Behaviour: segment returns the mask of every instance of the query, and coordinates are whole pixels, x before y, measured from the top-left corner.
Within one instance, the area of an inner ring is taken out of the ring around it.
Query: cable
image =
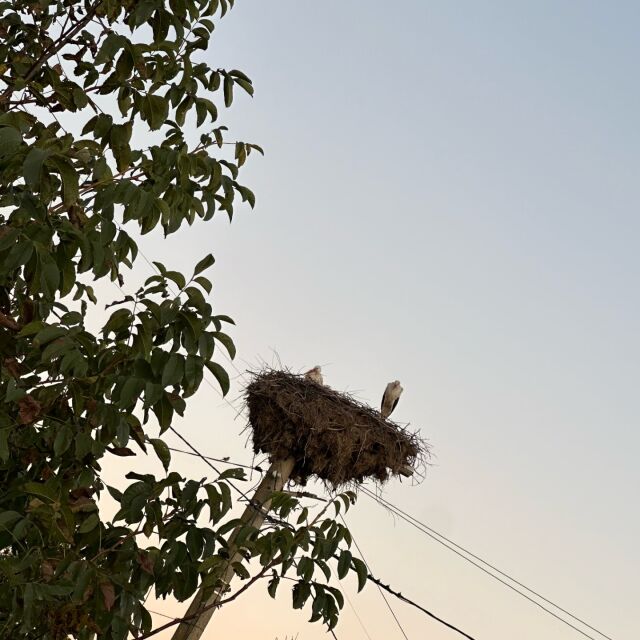
[[[519,581],[482,558],[473,553],[417,519],[391,503],[380,496],[378,496],[365,487],[361,487],[368,495],[384,505],[393,507],[398,512],[418,524],[425,529],[436,535],[463,552],[482,563],[532,594],[556,608],[570,617],[608,640],[613,640],[612,638],[569,611]]]
[[[501,575],[507,578],[513,582],[564,613],[600,635],[608,640],[613,640],[612,638],[591,625],[577,616],[571,613],[544,596],[520,582],[505,572],[496,567],[487,561],[468,550],[427,525],[421,522],[395,505],[389,502],[380,496],[378,496],[365,487],[361,488],[370,494],[369,495],[386,506],[391,505],[397,511],[415,522],[473,558],[484,564]]]
[[[209,460],[214,458],[205,456],[172,426],[168,428],[183,441],[193,452],[193,454],[200,458],[219,475],[221,473]],[[250,504],[252,503],[252,499],[232,482],[228,477],[225,481],[246,500]]]
[[[476,640],[476,639],[428,610],[424,607],[403,595],[398,591],[393,590],[388,584],[386,585],[379,579],[372,575],[361,550],[352,534],[352,539],[361,556],[367,567],[367,579],[375,583],[398,625],[399,625],[405,638],[407,638],[406,634],[402,628],[386,597],[382,591],[383,589],[395,597],[406,603],[411,605],[442,624],[462,635],[470,640]],[[293,530],[293,526],[289,523],[285,521],[266,514],[266,520],[272,523],[289,528]],[[371,639],[369,634],[357,613],[346,592],[344,594],[369,639]],[[171,617],[149,609],[150,613],[155,613],[164,617],[172,619]],[[346,527],[346,523],[341,514],[341,518]],[[202,457],[200,453],[198,457]],[[205,456],[205,459],[209,457]]]
[[[366,627],[357,612],[353,604],[346,591],[343,592],[343,593],[354,614],[363,630],[368,639],[368,640],[372,640],[372,639]]]
[[[384,585],[380,580],[369,574],[367,579],[377,584],[379,588],[385,589],[385,590],[399,599],[413,606],[437,621],[460,634],[470,640],[476,640],[471,636],[460,629],[442,619],[415,602],[404,596],[399,592],[394,591],[389,585]]]
[[[204,455],[204,459],[210,460],[235,467],[240,467],[256,471],[260,473],[264,473],[264,471],[261,467],[248,465],[222,458],[222,459]],[[186,451],[172,447],[168,447],[170,451],[192,456],[201,457],[196,453],[190,451]]]
[[[193,454],[199,457],[220,476],[220,471],[209,461],[216,459],[210,456],[205,456],[172,426],[168,428],[176,435],[192,450]],[[207,377],[203,375],[203,379],[212,389],[221,394],[222,399],[236,412],[236,416],[241,413],[221,392],[217,387],[215,387]],[[227,483],[235,490],[250,504],[252,500],[228,478]],[[158,273],[160,272],[138,247],[138,251],[149,265]],[[118,282],[112,281],[115,286],[120,290],[123,295],[127,295]],[[116,222],[116,228],[122,229]],[[170,286],[169,287],[175,295],[175,293]]]
[[[496,580],[506,586],[544,611],[590,640],[596,640],[596,639],[549,609],[501,578],[494,574],[459,551],[451,545],[444,541],[445,537],[441,536],[443,540],[437,537],[439,533],[434,534],[430,532],[429,528],[393,505],[378,496],[365,487],[361,486],[360,488],[365,494],[390,510],[396,515],[426,535]],[[598,634],[610,640],[612,639],[601,632],[596,630]],[[547,601],[560,610],[565,611],[551,601]],[[532,593],[536,593],[526,587],[524,587]],[[465,549],[458,547],[466,553]],[[503,573],[507,577],[511,579],[508,575]],[[574,618],[577,620],[583,622],[578,618]],[[592,627],[583,623],[591,629]]]
[[[377,585],[381,595],[387,607],[391,613],[396,623],[405,639],[409,640],[407,635],[404,630],[398,618],[379,585]],[[351,536],[354,544],[359,552],[361,557],[367,568],[368,573],[371,573],[370,565],[367,562],[362,551],[354,537],[352,533]],[[342,514],[338,514],[343,523],[346,528],[348,528]]]

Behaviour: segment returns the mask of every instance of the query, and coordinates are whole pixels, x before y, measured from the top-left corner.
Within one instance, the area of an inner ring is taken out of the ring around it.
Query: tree
[[[126,288],[125,275],[138,258],[137,245],[125,228],[137,227],[143,235],[162,228],[166,237],[198,218],[207,221],[221,211],[231,219],[239,199],[254,206],[254,193],[238,181],[238,171],[257,144],[224,142],[226,128],[218,124],[218,105],[231,106],[235,90],[253,94],[252,81],[241,71],[210,68],[199,52],[206,49],[217,17],[229,10],[232,0],[16,0],[0,2],[0,436],[0,638],[146,638],[153,633],[151,617],[143,602],[152,588],[158,597],[190,598],[201,584],[213,589],[226,552],[227,537],[237,523],[230,517],[241,469],[230,470],[209,481],[184,478],[170,469],[170,451],[161,437],[210,371],[225,394],[229,387],[229,375],[213,358],[221,347],[234,357],[234,344],[224,329],[232,319],[215,313],[207,298],[212,284],[202,273],[215,262],[210,254],[198,262],[189,278],[156,262],[157,271],[136,292],[108,305],[111,315],[97,333],[84,326],[87,307],[99,303],[90,280],[110,280]],[[272,596],[282,576],[293,569],[293,607],[301,607],[312,598],[312,618],[335,626],[342,601],[341,591],[327,584],[335,559],[340,577],[355,569],[362,587],[367,569],[349,553],[349,531],[322,511],[314,520],[296,499],[283,493],[274,497],[275,516],[264,531],[247,531],[242,543],[247,561],[235,567],[246,586],[267,575]],[[114,456],[129,456],[153,450],[165,468],[165,476],[129,473],[127,487],[106,486],[100,473]],[[98,500],[108,492],[120,507],[112,522],[104,519]],[[187,122],[202,135],[194,140],[184,134]],[[352,496],[344,495],[334,503],[349,505]],[[296,524],[286,521],[295,512]]]

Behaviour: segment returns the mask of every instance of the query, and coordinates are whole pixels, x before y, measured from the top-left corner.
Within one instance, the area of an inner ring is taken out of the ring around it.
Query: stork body
[[[384,392],[381,405],[381,414],[384,419],[388,418],[395,408],[403,391],[403,388],[398,380],[388,383]]]
[[[323,377],[321,371],[321,367],[318,365],[308,371],[304,374],[305,378],[314,382],[321,385],[323,384]]]

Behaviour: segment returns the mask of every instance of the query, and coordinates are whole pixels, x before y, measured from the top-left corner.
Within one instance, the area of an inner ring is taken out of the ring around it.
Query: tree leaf
[[[162,379],[161,383],[163,387],[177,384],[181,382],[184,376],[184,358],[182,355],[175,353],[171,353],[164,367],[162,374]]]
[[[32,147],[27,155],[23,164],[23,175],[27,184],[32,187],[36,187],[39,185],[43,166],[45,160],[50,154],[49,152],[37,147]]]
[[[74,435],[73,429],[68,424],[64,424],[58,431],[54,443],[54,453],[56,456],[60,456],[67,451],[73,441]]]
[[[160,460],[165,470],[167,472],[170,464],[171,457],[171,453],[167,445],[162,439],[153,438],[149,440],[153,447],[156,454]]]
[[[353,566],[357,574],[358,580],[358,591],[362,590],[366,584],[368,577],[368,570],[366,565],[363,561],[359,559],[354,557],[352,560]]]
[[[2,126],[0,129],[0,158],[4,158],[14,152],[20,145],[22,141],[22,137],[17,129],[10,126]]]
[[[53,298],[60,284],[60,273],[56,263],[45,251],[38,251],[38,259],[40,266],[40,286],[42,291],[47,298]]]
[[[168,398],[166,392],[161,399],[161,400],[155,403],[152,408],[157,419],[162,433],[170,427],[173,415],[173,408]]]
[[[149,125],[152,130],[157,130],[165,123],[168,117],[169,104],[167,99],[157,95],[147,94],[144,99],[143,104],[143,112]]]
[[[213,332],[212,334],[215,339],[223,344],[227,350],[232,361],[236,355],[236,350],[235,345],[233,341],[230,336],[224,333],[220,332]]]
[[[270,596],[275,599],[276,595],[276,592],[280,581],[280,577],[274,574],[273,578],[269,581],[267,590]]]
[[[63,205],[69,206],[77,202],[79,195],[78,174],[70,161],[65,157],[61,155],[53,155],[49,161],[56,167],[60,175],[63,185]]]
[[[193,277],[199,274],[205,270],[210,267],[215,263],[215,259],[212,254],[208,254],[208,255],[198,262],[193,273]]]
[[[78,529],[78,533],[82,534],[87,533],[91,531],[99,525],[100,519],[97,513],[91,513],[83,522]]]
[[[222,395],[225,396],[229,392],[230,388],[230,381],[229,376],[225,369],[220,365],[212,361],[206,361],[205,365],[214,376],[218,382],[220,386],[222,391]]]
[[[223,84],[224,102],[226,107],[230,107],[233,101],[233,86],[234,82],[230,75],[225,75]]]
[[[116,597],[114,587],[112,583],[107,581],[102,581],[99,586],[103,597],[103,602],[105,607],[107,611],[111,611],[115,602]]]
[[[351,565],[352,555],[350,551],[343,549],[340,555],[338,563],[337,572],[339,579],[343,579],[348,573]]]

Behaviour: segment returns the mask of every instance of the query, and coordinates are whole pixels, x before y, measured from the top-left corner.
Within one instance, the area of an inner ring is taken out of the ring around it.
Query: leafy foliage
[[[228,553],[226,537],[237,524],[231,517],[233,472],[210,481],[186,479],[170,470],[171,454],[161,437],[210,371],[225,394],[229,388],[229,375],[213,358],[221,346],[233,357],[236,349],[225,328],[232,320],[215,312],[207,299],[213,284],[203,274],[215,261],[210,254],[198,262],[190,279],[158,262],[155,273],[134,294],[107,305],[110,315],[97,333],[84,325],[89,305],[98,304],[91,280],[111,280],[121,288],[139,253],[126,225],[146,234],[160,226],[167,237],[184,225],[223,212],[232,220],[238,198],[254,207],[254,194],[237,180],[240,168],[257,145],[236,142],[224,148],[226,127],[218,124],[219,108],[230,106],[238,90],[253,95],[252,81],[239,70],[211,69],[198,53],[207,48],[217,18],[229,10],[232,0],[0,0],[0,637],[53,639],[148,637],[153,622],[143,603],[151,588],[158,597],[190,598],[200,585],[213,589]],[[284,493],[273,501],[278,516],[265,531],[247,531],[241,543],[247,561],[233,567],[245,581],[256,563],[261,567],[253,580],[271,570],[270,594],[275,594],[279,581],[295,568],[293,606],[299,608],[312,598],[312,619],[335,625],[343,596],[326,582],[331,575],[328,563],[337,557],[340,578],[358,565],[343,546],[351,544],[347,530],[330,518],[309,520],[308,509]],[[120,489],[105,483],[100,474],[113,456],[132,456],[153,450],[167,475],[128,473],[129,483]],[[99,501],[107,492],[119,507],[113,520],[104,519]],[[184,137],[185,123],[200,134],[195,142]],[[295,513],[299,520],[295,526],[285,520]]]

